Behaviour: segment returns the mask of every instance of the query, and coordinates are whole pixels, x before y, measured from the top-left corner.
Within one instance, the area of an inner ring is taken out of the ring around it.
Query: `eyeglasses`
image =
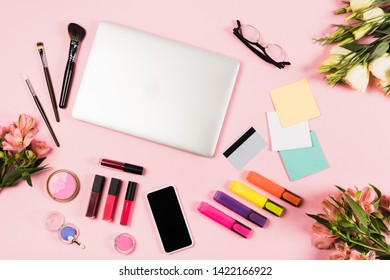
[[[242,25],[238,19],[237,22],[237,27],[233,29],[233,34],[243,43],[251,50],[262,59],[267,62],[274,65],[280,69],[284,68],[286,65],[290,65],[292,63],[285,61],[286,55],[284,49],[280,46],[276,44],[267,44],[263,46],[259,43],[260,39],[260,33],[254,26],[248,25]]]

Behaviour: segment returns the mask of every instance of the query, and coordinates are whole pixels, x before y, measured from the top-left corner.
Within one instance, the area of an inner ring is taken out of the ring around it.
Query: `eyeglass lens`
[[[269,57],[278,62],[280,62],[285,61],[286,57],[286,53],[282,47],[276,44],[266,44],[264,47],[265,51]],[[260,37],[261,39],[260,33],[254,26],[248,25],[241,25],[240,29],[241,33],[241,34],[245,39],[251,43],[256,44],[260,44]]]

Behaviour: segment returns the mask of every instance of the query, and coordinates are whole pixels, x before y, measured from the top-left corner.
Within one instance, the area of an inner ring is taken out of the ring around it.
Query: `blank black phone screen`
[[[170,253],[183,248],[191,246],[193,242],[186,222],[174,186],[169,186],[149,193],[148,192],[147,197],[163,246],[166,253]]]

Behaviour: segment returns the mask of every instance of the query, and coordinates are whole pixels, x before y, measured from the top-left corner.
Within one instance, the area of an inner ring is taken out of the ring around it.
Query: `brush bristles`
[[[71,39],[72,40],[78,41],[81,42],[84,38],[86,34],[86,33],[85,29],[77,24],[73,23],[70,23],[68,26],[68,32]]]
[[[28,80],[29,79],[27,74],[26,73],[22,73],[22,76],[24,80]]]
[[[37,45],[38,50],[39,49],[43,49],[44,48],[44,44],[42,42],[38,42]]]

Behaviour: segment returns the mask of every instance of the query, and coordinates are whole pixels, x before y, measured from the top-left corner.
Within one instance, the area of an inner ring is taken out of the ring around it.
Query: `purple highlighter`
[[[214,196],[213,199],[217,202],[236,213],[243,217],[249,221],[261,227],[265,225],[267,221],[266,217],[256,212],[230,196],[221,191],[217,191]]]

